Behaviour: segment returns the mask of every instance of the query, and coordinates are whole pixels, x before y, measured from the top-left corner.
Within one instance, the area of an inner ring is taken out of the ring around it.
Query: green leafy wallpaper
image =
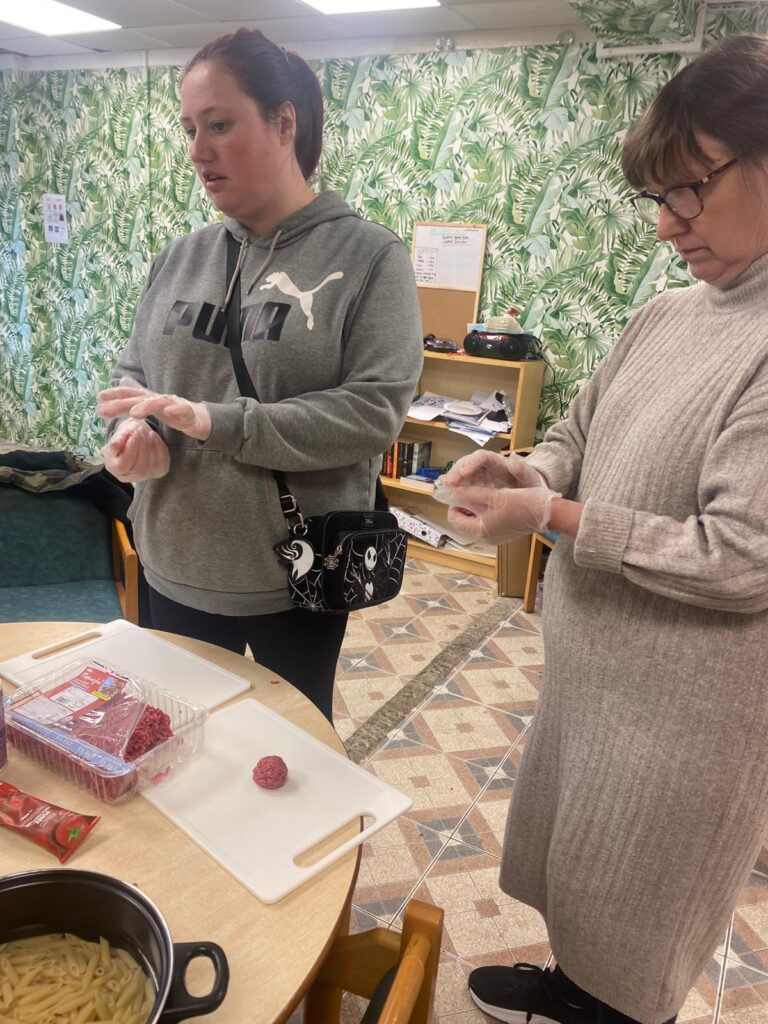
[[[632,4],[624,0],[568,0],[569,4],[598,37],[606,41],[637,44],[649,42],[690,40],[694,34],[700,0],[633,0]]]
[[[3,101],[3,171],[12,187],[3,191],[0,249],[2,292],[0,357],[4,383],[0,415],[0,436],[89,451],[99,441],[92,414],[93,395],[100,381],[107,379],[131,326],[136,298],[146,271],[150,237],[147,138],[147,92],[143,73],[122,70],[5,74],[0,84]],[[65,195],[68,205],[70,244],[51,245],[43,242],[42,195],[48,191]]]
[[[548,371],[540,418],[542,428],[557,419],[616,338],[630,313],[658,291],[690,283],[683,266],[632,216],[619,166],[620,140],[625,129],[681,63],[674,55],[596,62],[593,47],[550,47],[428,53],[316,62],[327,103],[327,133],[319,184],[336,190],[365,215],[390,226],[409,242],[413,220],[436,219],[487,223],[489,230],[480,309],[483,316],[517,307],[527,328],[542,337],[557,376]],[[0,74],[0,437],[84,451],[97,450],[104,437],[93,415],[94,394],[107,382],[130,328],[150,259],[171,239],[217,217],[191,171],[177,117],[177,68]],[[42,239],[42,193],[62,192],[69,202],[70,242],[48,245]],[[761,9],[725,12],[710,19],[709,32],[765,31]]]
[[[328,62],[320,69],[328,105],[328,145],[323,164],[323,180],[371,219],[383,221],[408,239],[413,220],[449,220],[486,223],[489,229],[481,299],[481,317],[516,307],[526,328],[541,336],[557,369],[557,387],[546,385],[541,410],[542,427],[555,420],[610,346],[633,309],[664,287],[688,283],[688,277],[632,213],[619,166],[620,134],[678,66],[674,58],[596,64],[592,47],[540,48],[434,54]]]

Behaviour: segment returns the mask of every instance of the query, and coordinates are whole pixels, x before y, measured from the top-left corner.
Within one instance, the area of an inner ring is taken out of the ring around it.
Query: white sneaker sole
[[[535,1013],[529,1017],[528,1012],[523,1010],[508,1010],[491,1004],[487,1004],[477,997],[470,988],[470,996],[479,1008],[488,1015],[507,1024],[560,1024],[560,1022],[546,1016]]]

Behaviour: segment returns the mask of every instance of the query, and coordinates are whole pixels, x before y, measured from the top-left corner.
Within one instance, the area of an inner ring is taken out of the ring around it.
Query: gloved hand
[[[456,488],[455,499],[459,504],[449,507],[448,516],[449,524],[460,533],[472,540],[479,540],[494,544],[500,544],[515,538],[546,529],[551,516],[551,506],[553,499],[561,496],[545,487],[501,488],[467,488]]]
[[[164,440],[144,421],[127,417],[117,428],[110,440],[105,446],[103,453],[105,468],[119,480],[132,483],[159,478],[167,474],[170,467],[170,455]]]
[[[448,520],[450,525],[467,538],[497,544],[534,532],[545,530],[550,520],[552,500],[560,495],[549,488],[540,474],[522,458],[513,454],[507,458],[488,452],[476,452],[459,460],[448,474],[438,480],[434,495],[437,500],[449,505]]]
[[[203,403],[195,403],[176,395],[158,394],[132,382],[101,391],[97,397],[96,414],[106,418],[126,416],[141,420],[151,416],[172,428],[200,441],[207,440],[211,432],[211,421],[209,412]]]
[[[457,460],[449,472],[436,480],[436,497],[441,500],[438,492],[448,487],[453,488],[463,486],[505,487],[509,488],[522,487],[547,486],[540,473],[525,459],[515,453],[506,456],[481,449]]]

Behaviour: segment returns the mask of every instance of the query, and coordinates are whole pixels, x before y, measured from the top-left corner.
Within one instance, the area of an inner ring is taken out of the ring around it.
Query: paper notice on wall
[[[417,246],[414,253],[414,270],[417,283],[435,283],[437,275],[437,261],[438,249],[429,247]]]
[[[43,214],[44,236],[46,242],[55,243],[68,243],[68,231],[65,196],[58,194],[45,193],[43,197]]]
[[[479,288],[486,241],[486,227],[482,225],[415,223],[412,258],[417,283],[439,287],[472,290]]]

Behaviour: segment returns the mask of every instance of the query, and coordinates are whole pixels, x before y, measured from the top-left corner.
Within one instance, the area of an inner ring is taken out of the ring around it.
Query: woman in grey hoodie
[[[316,194],[309,183],[321,152],[323,107],[319,83],[304,59],[273,44],[257,30],[243,29],[205,45],[183,70],[180,116],[197,174],[225,220],[176,240],[155,259],[139,307],[132,336],[120,358],[114,386],[100,394],[97,411],[110,422],[104,464],[117,478],[136,484],[131,514],[137,548],[149,583],[153,626],[213,642],[243,654],[247,643],[257,661],[294,683],[331,719],[333,681],[347,616],[298,609],[289,600],[286,575],[272,548],[288,534],[272,471],[281,471],[305,515],[372,507],[381,455],[397,436],[416,387],[422,364],[421,325],[409,253],[394,233],[363,219],[333,193]],[[244,363],[259,398],[242,397],[227,342],[226,313],[237,277],[241,285],[240,333]],[[228,235],[236,241],[238,258],[234,273],[227,275]]]

